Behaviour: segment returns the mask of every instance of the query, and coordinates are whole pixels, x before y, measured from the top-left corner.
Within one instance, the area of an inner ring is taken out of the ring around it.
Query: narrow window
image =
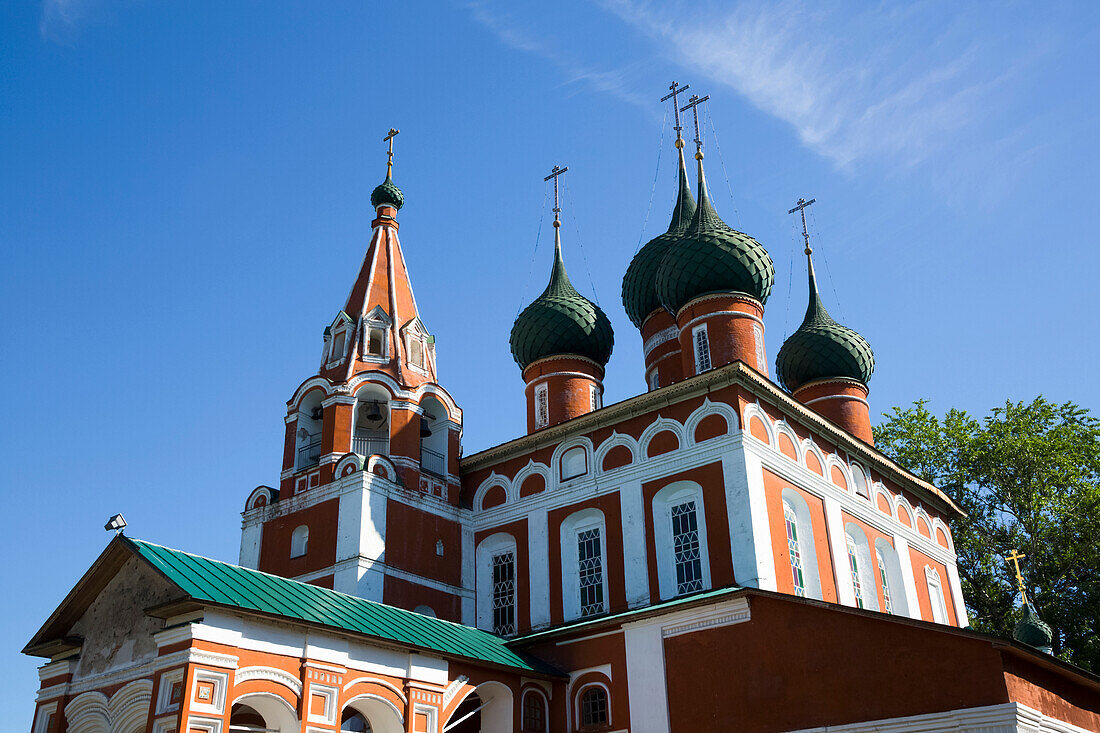
[[[788,503],[784,502],[784,514],[789,553],[795,594],[799,596],[805,596],[805,584],[801,554],[799,544],[797,521],[795,512]]]
[[[696,329],[693,334],[694,340],[695,351],[696,373],[701,373],[711,369],[711,357],[707,332],[705,325]]]
[[[703,590],[701,556],[696,505],[694,501],[687,501],[672,507],[670,511],[671,516],[677,585],[677,595]]]
[[[418,339],[413,338],[409,340],[409,363],[413,366],[422,368],[424,364],[423,343]]]
[[[346,344],[346,331],[341,331],[334,336],[330,357],[330,361],[336,361],[342,359],[344,355]]]
[[[601,406],[600,401],[600,397],[598,388],[594,385],[591,385],[590,388],[591,406],[591,410],[594,411],[600,409]]]
[[[294,529],[291,535],[291,542],[290,557],[295,558],[307,555],[309,530],[305,524]]]
[[[877,560],[880,580],[883,592],[884,608],[885,612],[889,613],[893,613],[892,607],[892,603],[888,578],[886,567],[883,559],[880,555]]]
[[[851,576],[854,590],[856,604],[860,609],[865,607],[862,584],[860,578],[860,574],[855,543],[849,535],[846,535],[847,550]]]
[[[650,375],[649,382],[649,387],[650,391],[655,390],[659,388],[659,372],[655,371]]]
[[[753,323],[753,331],[755,343],[755,352],[757,363],[757,370],[768,375],[768,366],[766,360],[764,346],[763,330],[759,324]]]
[[[582,726],[595,726],[608,724],[608,705],[607,692],[601,687],[592,686],[584,691],[581,701],[581,720]]]
[[[383,329],[372,327],[368,331],[368,346],[367,350],[368,354],[376,356],[384,356],[385,333]]]
[[[549,421],[548,406],[548,385],[545,383],[538,385],[535,389],[535,424],[537,428],[547,426]]]
[[[493,579],[492,596],[492,612],[493,632],[499,635],[510,635],[516,632],[515,615],[515,565],[514,552],[510,551],[492,556],[492,575]]]
[[[933,619],[935,622],[943,624],[947,623],[947,614],[945,600],[939,575],[936,570],[926,566],[926,576]]]
[[[581,617],[604,613],[601,529],[597,527],[579,532],[577,536],[578,548],[580,606]]]
[[[544,718],[545,720],[544,707],[542,699],[537,693],[528,693],[524,699],[522,718],[522,730],[526,731],[542,733],[545,729]]]

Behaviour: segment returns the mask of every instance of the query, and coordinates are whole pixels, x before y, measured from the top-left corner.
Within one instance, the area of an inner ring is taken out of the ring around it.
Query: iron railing
[[[304,445],[298,448],[297,459],[297,466],[299,469],[316,465],[319,463],[321,454],[321,433],[316,433],[308,436]]]
[[[352,448],[353,452],[364,457],[377,454],[380,455],[388,455],[389,451],[389,442],[388,437],[370,436],[355,436],[352,440]]]
[[[421,446],[421,471],[439,477],[446,477],[445,456],[441,453]]]

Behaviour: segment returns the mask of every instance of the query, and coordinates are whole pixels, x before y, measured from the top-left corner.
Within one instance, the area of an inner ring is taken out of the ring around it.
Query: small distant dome
[[[371,204],[376,210],[379,206],[386,205],[391,206],[398,210],[402,207],[404,199],[403,194],[399,188],[395,185],[391,177],[388,175],[384,182],[375,188],[371,195]]]
[[[603,366],[608,362],[613,348],[614,337],[610,321],[601,309],[578,292],[571,284],[564,266],[559,245],[555,249],[555,259],[550,281],[545,291],[518,315],[511,332],[510,344],[513,357],[522,370],[537,360],[550,356],[577,355],[588,358]]]
[[[645,244],[634,256],[624,276],[622,286],[622,301],[628,316],[636,327],[641,327],[648,315],[662,306],[655,287],[656,273],[666,252],[679,240],[690,224],[696,210],[696,204],[688,183],[682,148],[679,152],[679,192],[668,230]]]
[[[836,322],[827,312],[818,293],[812,262],[809,262],[810,300],[803,323],[783,344],[776,358],[776,372],[781,384],[791,392],[816,379],[849,378],[866,385],[874,372],[874,354],[868,342],[857,332]]]
[[[1041,620],[1030,603],[1025,603],[1025,616],[1014,628],[1013,637],[1016,641],[1034,647],[1043,652],[1050,654],[1052,650],[1053,632],[1050,626]]]
[[[701,159],[698,166],[699,186],[699,202],[693,219],[675,247],[667,250],[656,273],[655,282],[657,294],[663,306],[673,314],[694,298],[711,293],[739,293],[748,295],[763,304],[767,301],[774,283],[774,265],[764,246],[750,236],[732,229],[719,217],[708,197]]]

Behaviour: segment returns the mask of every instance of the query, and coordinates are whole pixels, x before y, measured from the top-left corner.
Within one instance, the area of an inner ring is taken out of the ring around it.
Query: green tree
[[[1022,563],[1028,596],[1042,618],[1054,628],[1053,654],[1084,668],[1100,672],[1100,638],[1097,633],[1100,614],[1100,420],[1073,403],[1053,404],[1041,396],[1028,404],[1007,402],[980,421],[954,408],[941,418],[932,413],[923,399],[906,409],[895,408],[874,431],[876,446],[909,470],[945,491],[968,515],[951,523],[959,571],[971,624],[976,629],[1008,637],[1019,617],[1014,571],[1004,558],[1014,548],[1028,556]]]

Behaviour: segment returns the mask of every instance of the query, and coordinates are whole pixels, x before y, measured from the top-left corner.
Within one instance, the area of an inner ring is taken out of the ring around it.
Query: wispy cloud
[[[70,42],[80,20],[85,16],[87,9],[87,0],[43,0],[39,26],[39,32],[44,39],[58,43],[66,43]]]
[[[687,17],[682,9],[635,0],[605,0],[604,6],[624,22],[668,48],[674,60],[738,91],[754,106],[792,125],[803,143],[842,166],[873,156],[884,156],[901,165],[917,163],[939,148],[946,136],[981,113],[985,97],[1011,74],[1011,68],[991,77],[980,70],[979,47],[973,41],[943,42],[952,36],[952,17],[941,8],[933,25],[921,33],[920,5],[898,10],[880,5],[847,14],[839,21],[802,3],[742,4],[729,9],[703,11]],[[914,50],[914,43],[928,44]]]
[[[483,2],[469,2],[464,5],[475,20],[496,35],[501,42],[514,49],[536,55],[554,64],[564,75],[563,85],[584,85],[598,92],[605,93],[624,102],[640,106],[647,106],[650,100],[635,91],[627,84],[625,68],[603,69],[592,66],[573,57],[560,45],[536,39],[526,31],[509,10],[490,6]]]

